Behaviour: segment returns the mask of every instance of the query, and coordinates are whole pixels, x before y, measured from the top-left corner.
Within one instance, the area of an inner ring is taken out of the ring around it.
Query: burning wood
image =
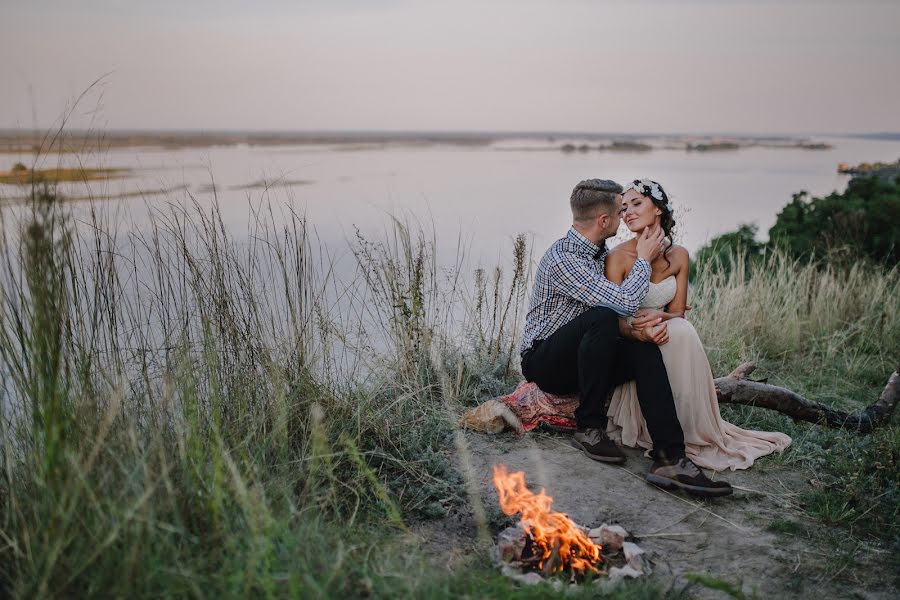
[[[521,523],[528,542],[523,550],[533,557],[535,569],[548,574],[569,570],[575,574],[583,574],[589,571],[598,574],[602,547],[591,540],[585,532],[564,514],[551,509],[553,499],[542,490],[536,495],[526,487],[524,472],[509,473],[504,465],[495,465],[493,471],[493,481],[498,493],[500,506],[504,513],[511,516],[517,513],[521,514]]]
[[[609,575],[610,581],[645,574],[647,567],[642,555],[643,551],[635,544],[624,541],[628,534],[621,526],[604,526],[590,531],[578,525],[562,513],[552,510],[553,499],[542,489],[536,495],[526,487],[524,472],[510,473],[504,465],[495,465],[493,469],[493,481],[502,511],[509,516],[520,514],[520,523],[501,532],[498,542],[498,554],[505,574],[522,583],[536,583],[551,575],[560,574],[568,575],[571,581],[581,581],[586,574]],[[613,553],[625,555],[619,557],[620,566],[611,566],[607,558]],[[609,547],[601,546],[600,540]]]

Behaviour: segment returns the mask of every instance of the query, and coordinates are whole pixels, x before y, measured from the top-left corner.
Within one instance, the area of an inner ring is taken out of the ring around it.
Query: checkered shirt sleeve
[[[646,260],[639,258],[620,286],[610,281],[604,275],[605,251],[596,258],[583,243],[573,239],[571,235],[556,242],[543,256],[535,276],[535,281],[520,347],[522,352],[530,348],[535,340],[547,338],[558,329],[591,307],[609,307],[624,316],[635,314],[649,289],[650,267]]]

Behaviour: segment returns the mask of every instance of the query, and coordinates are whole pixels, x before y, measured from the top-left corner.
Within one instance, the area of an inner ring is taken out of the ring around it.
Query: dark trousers
[[[563,326],[546,339],[538,341],[522,356],[522,372],[527,380],[535,383],[544,391],[555,394],[580,394],[580,404],[575,413],[578,428],[600,428],[605,430],[607,424],[606,405],[609,393],[616,385],[635,379],[640,406],[654,445],[653,456],[684,457],[684,440],[666,371],[659,348],[654,344],[623,338],[619,335],[618,315],[609,308],[592,308]]]

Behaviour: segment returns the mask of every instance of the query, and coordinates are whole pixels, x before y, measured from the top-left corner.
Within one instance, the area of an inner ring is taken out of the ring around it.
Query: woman
[[[684,432],[686,455],[699,466],[716,470],[749,468],[756,458],[786,448],[792,441],[786,434],[744,430],[721,419],[711,370],[701,342],[693,326],[684,318],[688,291],[689,256],[685,249],[670,242],[675,222],[667,194],[657,182],[645,179],[634,181],[623,193],[622,218],[629,230],[639,235],[647,227],[661,227],[670,243],[665,252],[652,263],[650,288],[640,310],[633,319],[622,320],[623,333],[659,345],[669,378],[680,424]],[[628,446],[653,448],[639,404],[634,381],[616,387],[608,411],[610,436]],[[620,284],[637,259],[635,238],[616,247],[608,255],[605,266],[606,278]],[[657,325],[648,328],[647,324],[659,318],[664,319]]]

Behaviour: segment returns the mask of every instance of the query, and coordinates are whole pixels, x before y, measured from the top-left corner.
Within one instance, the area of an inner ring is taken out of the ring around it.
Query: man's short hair
[[[616,206],[616,197],[624,191],[621,185],[612,180],[594,179],[588,179],[576,184],[570,198],[570,206],[575,220],[582,221],[593,219],[603,210],[611,214]]]

